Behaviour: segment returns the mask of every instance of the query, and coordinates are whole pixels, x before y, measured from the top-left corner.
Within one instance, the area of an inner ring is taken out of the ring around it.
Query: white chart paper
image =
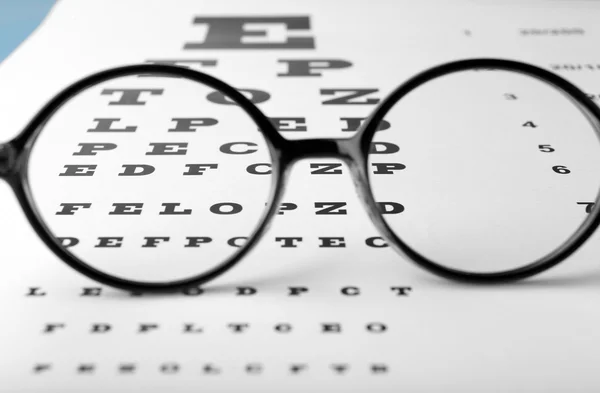
[[[526,281],[507,285],[479,286],[454,283],[427,273],[385,245],[356,194],[346,166],[339,175],[316,175],[311,164],[338,162],[329,158],[297,162],[283,200],[296,207],[277,216],[261,242],[238,266],[198,291],[169,295],[135,295],[95,283],[69,268],[48,250],[31,228],[9,186],[1,186],[2,206],[0,292],[0,392],[100,392],[109,391],[238,392],[370,391],[395,392],[596,392],[600,387],[597,366],[600,361],[600,237],[596,234],[574,255],[554,269]],[[281,132],[288,139],[350,137],[350,124],[341,118],[365,118],[393,88],[422,70],[448,61],[477,57],[494,57],[524,61],[555,72],[584,90],[594,101],[600,100],[598,43],[600,6],[588,1],[508,2],[308,1],[79,1],[61,0],[37,31],[0,65],[0,139],[9,141],[23,128],[41,106],[69,84],[96,71],[125,64],[176,61],[219,78],[237,88],[267,91],[270,98],[257,105],[268,117],[299,118],[307,130]],[[582,183],[575,173],[559,220],[582,219],[598,183]],[[215,18],[259,18],[243,27],[240,49],[217,47],[235,36],[215,36]],[[589,150],[586,140],[573,138],[557,159],[544,156],[544,168],[558,165],[577,166]],[[294,60],[338,61],[332,68],[313,68],[314,76],[291,76]],[[322,105],[335,97],[334,89],[362,90],[361,104]],[[428,160],[401,147],[395,160],[405,163],[409,181],[411,168]],[[344,214],[318,215],[317,203],[342,202]],[[157,195],[145,195],[152,215],[164,201]],[[407,205],[431,202],[414,192]],[[456,233],[467,224],[455,219]],[[224,165],[238,158],[219,156]],[[172,165],[179,172],[188,160]],[[551,171],[546,175],[549,182],[558,179]],[[193,205],[193,194],[181,198]],[[455,220],[450,212],[439,219]],[[106,189],[106,203],[114,202]],[[418,239],[418,221],[412,233]],[[262,160],[250,157],[248,165]],[[296,49],[285,45],[296,41]],[[248,187],[258,184],[250,178]]]

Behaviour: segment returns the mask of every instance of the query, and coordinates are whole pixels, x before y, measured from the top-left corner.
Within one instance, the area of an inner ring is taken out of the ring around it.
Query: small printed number
[[[538,145],[538,147],[541,152],[545,152],[550,153],[548,152],[553,152],[556,150],[549,145]]]
[[[557,165],[559,166],[553,166],[552,168],[555,173],[562,174],[569,174],[571,171],[565,166]]]
[[[590,213],[592,208],[593,208],[594,204],[594,202],[577,202],[577,205],[584,205],[585,207],[585,211],[586,213]]]

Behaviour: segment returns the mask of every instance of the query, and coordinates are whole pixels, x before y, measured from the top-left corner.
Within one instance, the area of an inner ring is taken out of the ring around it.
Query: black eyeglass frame
[[[436,78],[458,72],[479,69],[501,70],[524,74],[550,84],[573,102],[593,125],[600,141],[600,109],[578,88],[558,75],[535,66],[520,62],[501,59],[481,58],[450,62],[426,70],[409,79],[394,90],[377,106],[355,134],[350,138],[288,140],[282,137],[265,115],[241,93],[223,81],[198,71],[169,65],[145,64],[126,66],[101,71],[76,82],[59,93],[40,110],[18,136],[11,141],[0,146],[0,177],[10,184],[28,220],[38,235],[51,250],[73,269],[94,280],[113,287],[134,292],[172,292],[199,286],[221,275],[237,264],[257,243],[276,214],[284,192],[287,176],[294,163],[300,159],[322,157],[342,159],[348,166],[358,193],[366,207],[371,219],[386,241],[401,254],[421,267],[441,277],[458,281],[478,284],[507,282],[526,278],[540,273],[560,263],[574,252],[587,240],[600,224],[600,189],[589,214],[572,236],[560,246],[543,257],[525,266],[500,272],[483,273],[467,272],[447,267],[430,260],[406,244],[391,229],[381,215],[371,191],[367,167],[370,146],[379,124],[391,108],[403,97],[420,86]],[[160,76],[181,77],[208,86],[225,94],[245,111],[254,121],[267,142],[272,161],[272,183],[269,199],[260,223],[241,248],[220,265],[204,273],[185,279],[167,282],[153,283],[128,280],[107,274],[85,263],[63,246],[46,225],[35,206],[28,179],[28,168],[29,158],[36,139],[54,113],[73,97],[84,90],[107,80],[141,74],[153,74]]]

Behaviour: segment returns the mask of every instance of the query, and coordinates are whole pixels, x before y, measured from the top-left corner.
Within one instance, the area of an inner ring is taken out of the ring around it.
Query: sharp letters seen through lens
[[[45,124],[32,149],[28,171],[30,186],[35,206],[44,223],[67,250],[89,266],[114,277],[137,282],[164,283],[205,274],[221,265],[236,253],[261,222],[271,191],[271,159],[267,144],[252,118],[225,94],[185,78],[135,75],[113,79],[93,86],[68,100]]]

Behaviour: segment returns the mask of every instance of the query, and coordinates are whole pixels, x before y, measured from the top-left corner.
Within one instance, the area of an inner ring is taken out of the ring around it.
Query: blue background
[[[43,20],[54,4],[55,0],[0,0],[0,62],[4,60],[8,55],[36,29]]]

